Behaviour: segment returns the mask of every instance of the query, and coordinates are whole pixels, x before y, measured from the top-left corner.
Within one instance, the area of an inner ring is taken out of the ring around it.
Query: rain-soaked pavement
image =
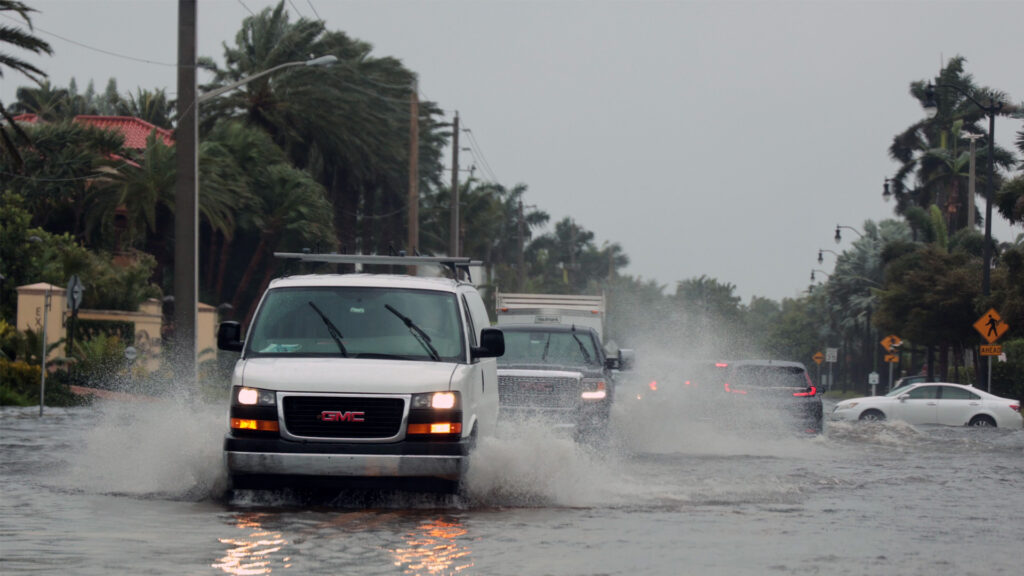
[[[504,429],[499,439],[483,439],[473,458],[467,492],[461,496],[343,493],[323,497],[289,492],[237,492],[226,496],[220,449],[225,419],[223,407],[171,402],[110,402],[88,408],[50,409],[39,419],[37,409],[0,409],[0,574],[49,573],[84,574],[517,574],[1020,574],[1024,567],[1024,430],[917,428],[897,423],[858,425],[830,424],[821,437],[796,437],[766,421],[722,426],[706,413],[694,415],[665,403],[624,402],[616,410],[616,435],[607,451],[594,452],[530,424]]]

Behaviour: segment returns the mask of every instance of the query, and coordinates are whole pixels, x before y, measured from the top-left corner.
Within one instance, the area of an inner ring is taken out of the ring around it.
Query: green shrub
[[[0,358],[0,405],[8,405],[27,406],[38,405],[41,380],[40,369],[39,365],[32,365],[22,361],[11,361]],[[67,382],[67,375],[65,371],[59,369],[46,379],[46,406],[72,406],[84,404],[88,401],[73,394]]]

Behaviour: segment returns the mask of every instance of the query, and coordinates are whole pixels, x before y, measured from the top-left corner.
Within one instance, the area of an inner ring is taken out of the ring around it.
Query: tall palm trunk
[[[270,235],[265,233],[261,235],[260,241],[256,249],[253,253],[249,263],[237,287],[231,303],[233,310],[238,310],[254,275],[256,269],[261,263],[265,249],[269,244],[268,240]]]

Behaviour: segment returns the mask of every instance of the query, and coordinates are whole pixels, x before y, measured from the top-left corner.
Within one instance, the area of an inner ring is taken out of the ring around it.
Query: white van
[[[478,437],[493,434],[498,416],[498,383],[494,358],[504,353],[503,333],[492,328],[484,303],[473,285],[456,277],[472,262],[467,258],[276,254],[280,257],[312,262],[430,266],[440,264],[448,267],[456,278],[373,274],[317,274],[274,279],[262,297],[244,341],[238,322],[222,322],[218,332],[218,348],[242,352],[233,372],[228,434],[223,445],[227,470],[234,488],[286,486],[307,483],[380,487],[388,479],[423,490],[456,488],[465,470],[469,453]]]

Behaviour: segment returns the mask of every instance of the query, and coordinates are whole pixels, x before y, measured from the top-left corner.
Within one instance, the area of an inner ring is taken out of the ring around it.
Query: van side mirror
[[[471,348],[471,354],[473,358],[501,357],[505,351],[504,337],[502,330],[491,328],[485,328],[481,330],[480,346]]]
[[[239,322],[235,321],[224,321],[219,325],[217,335],[217,347],[221,350],[241,352],[244,344],[241,338],[241,326]]]

